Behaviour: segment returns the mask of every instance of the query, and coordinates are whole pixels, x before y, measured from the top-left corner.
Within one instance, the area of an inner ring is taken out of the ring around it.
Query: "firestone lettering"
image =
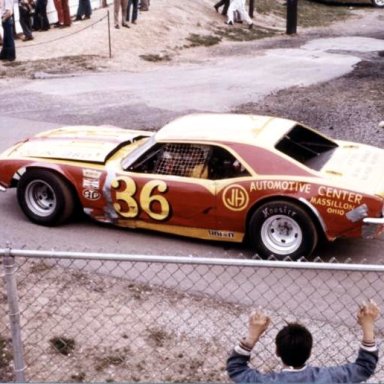
[[[288,216],[294,217],[296,214],[296,212],[289,208],[285,206],[281,207],[277,207],[273,208],[267,207],[262,211],[264,215],[265,218],[269,217],[269,216],[282,214]]]

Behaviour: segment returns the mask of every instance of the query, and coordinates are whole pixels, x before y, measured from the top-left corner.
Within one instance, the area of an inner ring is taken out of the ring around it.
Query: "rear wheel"
[[[21,178],[17,187],[17,196],[20,207],[26,216],[33,222],[41,225],[50,226],[58,225],[68,219],[72,214],[74,210],[74,198],[71,190],[67,182],[60,176],[52,172],[44,170],[28,170]]]
[[[302,256],[308,257],[313,251],[318,241],[318,236],[316,228],[311,218],[304,209],[297,204],[285,201],[271,201],[260,206],[254,213],[250,221],[248,233],[252,246],[261,257],[266,258],[272,255],[279,259],[288,257],[294,260]]]
[[[373,6],[378,7],[384,7],[384,0],[371,0],[371,1],[373,5]]]

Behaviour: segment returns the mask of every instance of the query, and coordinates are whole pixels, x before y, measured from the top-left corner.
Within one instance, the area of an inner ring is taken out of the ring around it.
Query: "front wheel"
[[[371,0],[371,1],[373,5],[373,6],[378,7],[384,7],[384,0]]]
[[[72,192],[67,182],[61,176],[49,171],[38,169],[33,170],[27,170],[25,174],[20,178],[17,188],[17,196],[20,207],[26,216],[33,222],[41,225],[50,226],[58,225],[68,219],[74,211],[74,200]]]
[[[255,211],[249,223],[248,236],[253,247],[260,256],[264,258],[271,256],[281,259],[288,257],[295,260],[302,256],[308,257],[313,252],[318,240],[318,235],[315,225],[306,211],[296,204],[285,201],[274,201],[263,204]]]

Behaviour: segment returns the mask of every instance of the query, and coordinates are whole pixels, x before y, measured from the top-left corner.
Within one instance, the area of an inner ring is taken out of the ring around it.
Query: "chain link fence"
[[[267,261],[259,260],[116,255],[31,251],[6,249],[1,251],[4,274],[3,294],[0,298],[0,381],[11,381],[18,377],[28,382],[110,382],[114,381],[159,382],[228,382],[225,366],[227,356],[239,338],[244,335],[250,310],[259,306],[267,310],[274,323],[255,348],[252,363],[263,371],[281,368],[279,360],[274,354],[274,338],[278,330],[288,321],[299,321],[307,326],[314,335],[314,346],[310,365],[332,365],[355,359],[361,338],[356,319],[357,305],[367,298],[374,298],[383,309],[384,266],[312,262]],[[384,381],[384,366],[381,360],[371,382]],[[378,321],[378,339],[383,338],[383,318]],[[17,345],[17,329],[21,330],[21,344]]]

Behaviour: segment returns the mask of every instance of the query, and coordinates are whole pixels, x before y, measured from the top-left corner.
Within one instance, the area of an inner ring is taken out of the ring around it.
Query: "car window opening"
[[[275,146],[275,148],[290,157],[312,169],[320,170],[324,164],[328,161],[333,152],[338,146],[335,142],[319,134],[300,125],[295,125]]]
[[[128,171],[142,173],[147,173],[206,179],[215,180],[245,176],[249,176],[249,172],[242,165],[233,155],[224,149],[219,147],[200,144],[168,143],[164,144],[158,144],[154,146],[147,152],[135,161],[132,165],[128,167]]]

